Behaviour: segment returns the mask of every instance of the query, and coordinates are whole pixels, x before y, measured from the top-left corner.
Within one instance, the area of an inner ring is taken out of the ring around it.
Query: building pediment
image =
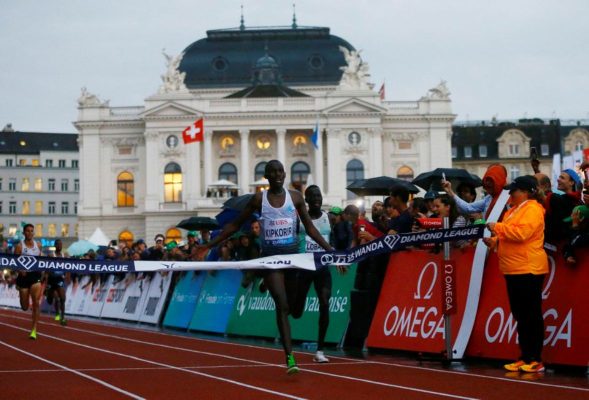
[[[194,116],[203,115],[202,111],[197,110],[179,103],[173,102],[167,102],[154,107],[147,110],[140,114],[140,116],[146,119],[154,119],[161,118],[165,119],[172,118],[181,118],[189,116]]]
[[[387,109],[383,107],[365,101],[360,99],[355,98],[351,98],[339,103],[333,105],[323,110],[324,114],[349,113],[357,114],[360,113],[386,113]]]

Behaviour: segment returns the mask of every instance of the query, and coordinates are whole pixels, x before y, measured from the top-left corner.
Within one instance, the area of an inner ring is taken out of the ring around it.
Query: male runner
[[[59,321],[64,327],[67,323],[65,317],[65,303],[66,299],[65,280],[65,272],[61,271],[50,271],[47,278],[48,290],[51,296],[56,314],[55,321]],[[62,249],[62,241],[58,238],[54,243],[55,248],[54,257],[58,257],[63,258],[65,255]]]
[[[299,218],[309,235],[325,250],[331,251],[332,247],[320,234],[314,226],[309,216],[301,193],[297,191],[285,190],[283,186],[286,176],[282,163],[277,160],[271,160],[266,164],[264,176],[269,182],[269,189],[255,194],[235,221],[227,225],[223,231],[212,241],[199,247],[204,250],[215,246],[236,232],[250,217],[255,212],[259,212],[261,227],[261,257],[284,254],[295,254],[299,252],[298,237],[297,233]],[[291,332],[288,318],[290,305],[295,294],[297,282],[295,269],[269,269],[263,271],[265,285],[269,290],[276,306],[276,319],[286,357],[287,373],[292,374],[300,372],[292,353]]]
[[[29,336],[29,339],[36,340],[37,336],[37,325],[40,312],[39,307],[39,303],[42,292],[41,288],[42,272],[34,271],[18,271],[18,276],[16,282],[17,289],[19,290],[20,303],[22,310],[27,311],[29,307],[29,297],[32,303],[32,329]],[[41,244],[34,240],[34,226],[31,224],[26,224],[23,229],[25,239],[16,245],[14,255],[37,256],[41,256]]]
[[[332,282],[332,275],[329,267],[324,267],[315,271],[301,270],[298,271],[298,281],[296,297],[290,314],[295,318],[302,317],[307,296],[311,283],[313,283],[319,302],[319,324],[317,350],[313,360],[319,363],[326,363],[330,360],[325,356],[323,351],[325,338],[329,323],[329,300],[331,296]],[[305,191],[305,200],[309,208],[308,212],[315,227],[324,239],[328,242],[331,232],[331,226],[328,214],[321,209],[323,199],[320,188],[315,185],[311,185]],[[301,252],[305,253],[323,251],[323,248],[316,243],[310,236],[306,234],[304,227],[301,227],[301,233],[304,238],[301,242]],[[339,273],[345,273],[347,267],[343,266],[338,266]]]

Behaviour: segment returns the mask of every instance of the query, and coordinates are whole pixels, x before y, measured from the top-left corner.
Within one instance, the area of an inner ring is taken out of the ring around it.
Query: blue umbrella
[[[100,247],[87,240],[78,240],[70,245],[67,249],[67,253],[71,256],[80,256],[85,254],[91,250],[95,251]]]

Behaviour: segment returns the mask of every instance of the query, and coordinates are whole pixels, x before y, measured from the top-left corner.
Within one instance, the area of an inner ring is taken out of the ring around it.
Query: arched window
[[[164,201],[170,203],[181,202],[182,188],[182,174],[181,167],[176,163],[173,162],[166,165],[164,172]]]
[[[255,166],[254,179],[256,182],[264,177],[265,168],[268,162],[262,161]]]
[[[219,167],[218,178],[220,180],[227,180],[232,182],[236,184],[238,183],[238,180],[237,169],[235,165],[231,163],[224,163]]]
[[[178,244],[182,239],[182,237],[181,233],[178,229],[174,228],[167,229],[165,242],[166,244],[172,241],[174,241]]]
[[[126,231],[123,231],[119,234],[118,241],[126,243],[127,247],[131,248],[134,239],[134,235],[130,231],[124,230]]]
[[[406,166],[403,166],[398,169],[397,174],[397,178],[409,181],[413,180],[414,176],[414,172],[413,171],[410,167]]]
[[[346,187],[356,180],[364,179],[364,168],[363,164],[360,160],[354,159],[348,162],[346,168]],[[353,192],[347,191],[347,198],[350,199],[357,197]]]
[[[296,190],[302,191],[304,185],[306,184],[308,176],[310,173],[310,168],[308,164],[304,162],[300,161],[294,163],[291,168],[291,181],[293,188],[298,189]]]
[[[134,207],[134,178],[132,174],[126,171],[119,174],[117,178],[117,207]]]

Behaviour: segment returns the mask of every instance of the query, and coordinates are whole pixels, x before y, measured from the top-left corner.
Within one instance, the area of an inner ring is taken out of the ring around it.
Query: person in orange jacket
[[[541,359],[544,335],[544,324],[542,310],[542,285],[548,271],[548,259],[543,247],[544,239],[544,207],[535,199],[538,191],[536,177],[527,175],[516,178],[511,184],[504,188],[509,190],[511,207],[505,214],[502,222],[486,224],[493,236],[483,240],[491,248],[495,248],[498,254],[500,270],[505,276],[508,297],[511,310],[516,321],[521,355],[517,361],[505,365],[504,368],[510,371],[533,372],[544,372],[544,366]]]

